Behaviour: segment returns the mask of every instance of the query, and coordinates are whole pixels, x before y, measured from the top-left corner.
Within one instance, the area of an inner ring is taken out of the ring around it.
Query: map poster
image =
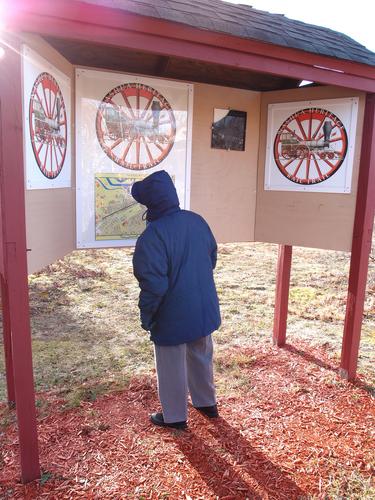
[[[268,108],[268,118],[265,175],[265,190],[322,192],[333,193],[351,193],[351,188],[358,109],[358,98],[337,99],[271,104]]]
[[[136,202],[131,195],[131,190],[133,183],[140,180],[144,177],[136,175],[126,174],[111,174],[97,174],[95,177],[95,201],[96,205],[95,224],[95,236],[97,241],[116,240],[132,240],[138,237],[142,233],[146,226],[146,224],[142,217],[146,208]]]
[[[26,180],[26,189],[37,189],[66,188],[71,186],[71,81],[69,77],[61,72],[29,47],[24,45],[22,50],[23,66],[23,88],[24,140]]]
[[[159,170],[166,170],[174,181],[181,208],[188,209],[190,204],[190,175],[193,86],[189,84],[161,79],[95,70],[76,69],[76,178],[77,248],[86,248],[132,246],[145,227],[145,223],[142,218],[145,208],[138,205],[131,196],[132,184]]]

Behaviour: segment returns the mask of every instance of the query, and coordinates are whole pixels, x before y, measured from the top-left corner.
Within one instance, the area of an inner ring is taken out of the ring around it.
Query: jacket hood
[[[163,170],[161,170],[150,175],[141,181],[135,182],[132,187],[131,193],[134,199],[141,204],[147,206],[147,213],[146,218],[149,222],[155,220],[165,215],[168,215],[176,211],[180,210],[179,205],[179,201],[175,187],[171,178],[167,172]]]

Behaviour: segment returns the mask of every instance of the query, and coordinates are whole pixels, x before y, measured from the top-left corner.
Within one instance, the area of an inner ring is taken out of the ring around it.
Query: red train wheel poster
[[[49,179],[54,179],[59,176],[65,161],[67,146],[67,115],[63,95],[57,82],[53,76],[47,72],[43,72],[36,79],[31,92],[29,107],[29,128],[32,147],[36,162],[42,174]]]
[[[336,115],[326,109],[314,108],[309,108],[298,111],[287,118],[278,130],[274,143],[274,158],[277,166],[282,174],[291,181],[300,184],[315,184],[324,181],[333,175],[341,166],[346,156],[348,144],[347,134],[344,125]]]
[[[78,248],[120,247],[134,244],[144,226],[141,216],[144,211],[130,196],[133,183],[158,170],[166,170],[174,181],[181,208],[189,209],[192,136],[193,89],[191,84],[143,76],[77,68],[76,73],[76,140],[77,244]]]
[[[26,188],[32,190],[62,188],[69,188],[71,184],[71,79],[65,68],[61,70],[28,46],[23,44],[22,51],[23,75],[23,118],[24,152]]]
[[[96,133],[101,147],[108,157],[117,164],[122,167],[133,170],[145,170],[156,166],[166,158],[173,146],[176,134],[176,123],[173,111],[166,98],[153,88],[141,83],[127,83],[118,86],[111,90],[104,98],[99,107],[96,118]]]
[[[268,105],[268,115],[265,171],[264,190],[325,192],[340,193],[350,193],[352,180],[359,100],[357,97],[282,103],[273,103]]]

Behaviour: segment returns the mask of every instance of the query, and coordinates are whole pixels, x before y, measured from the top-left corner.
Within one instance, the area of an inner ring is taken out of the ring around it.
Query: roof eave
[[[215,63],[263,73],[313,81],[318,83],[334,85],[375,93],[375,67],[361,63],[325,56],[264,42],[196,28],[180,23],[143,16],[116,9],[94,5],[78,1],[62,0],[51,2],[47,0],[7,0],[7,29],[12,31],[37,33],[46,36],[85,41],[156,53],[163,55],[189,58],[205,62]]]

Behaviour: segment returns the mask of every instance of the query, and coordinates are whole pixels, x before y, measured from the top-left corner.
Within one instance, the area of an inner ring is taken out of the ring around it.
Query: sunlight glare
[[[312,84],[314,82],[307,80],[303,80],[299,83],[299,87],[301,87]]]
[[[5,11],[4,4],[3,0],[0,0],[0,37],[1,35],[1,33],[5,31]],[[0,60],[4,58],[5,54],[5,50],[3,46],[1,46],[1,38],[0,39]]]
[[[5,31],[5,8],[4,1],[2,0],[0,0],[0,33],[4,31]]]

